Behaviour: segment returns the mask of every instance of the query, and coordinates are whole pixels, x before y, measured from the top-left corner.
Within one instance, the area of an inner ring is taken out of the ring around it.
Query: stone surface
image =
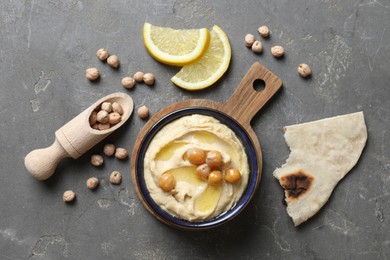
[[[390,258],[390,158],[389,138],[390,120],[390,18],[390,2],[385,0],[255,1],[232,1],[190,0],[108,1],[0,0],[0,145],[1,149],[0,252],[0,259],[201,259],[205,258],[260,259],[385,259]],[[137,134],[145,122],[133,115],[123,127],[78,160],[64,159],[53,176],[44,183],[33,179],[24,168],[23,159],[33,149],[49,146],[54,140],[55,131],[101,97],[114,92],[124,92],[132,95],[136,108],[147,104],[152,114],[171,103],[191,98],[205,98],[223,102],[229,97],[254,61],[259,61],[284,80],[284,88],[253,120],[252,125],[260,140],[263,151],[263,175],[260,188],[247,208],[234,220],[216,229],[203,232],[184,232],[173,229],[159,222],[145,210],[135,193],[129,174],[129,160],[119,161],[109,157],[103,169],[92,167],[88,161],[92,153],[102,153],[105,142],[131,150]],[[298,228],[294,227],[282,203],[283,191],[272,175],[273,170],[283,164],[289,153],[283,137],[283,126],[354,112],[364,110],[369,133],[368,141],[360,161],[336,188],[330,200],[317,215]],[[142,43],[141,29],[144,22],[179,28],[211,27],[216,23],[228,34],[232,49],[232,63],[226,75],[211,88],[198,92],[188,92],[174,86],[169,80],[179,69],[162,65],[149,56]],[[246,33],[257,35],[257,27],[267,25],[271,31],[270,39],[262,39],[264,52],[255,56],[243,43]],[[121,87],[121,79],[140,70],[153,73],[157,79],[153,88],[138,84],[130,91]],[[118,71],[97,59],[96,51],[103,46],[119,56],[121,63]],[[303,79],[295,72],[299,63],[308,63],[314,72],[311,78]],[[97,67],[102,74],[98,82],[89,82],[84,75],[87,67]],[[62,193],[70,188],[78,194],[77,201],[69,205],[62,202]],[[121,186],[110,185],[108,177],[114,169],[124,173]],[[277,60],[271,56],[270,49],[274,44],[285,47],[285,58]],[[84,182],[93,175],[102,180],[96,191],[89,191]]]

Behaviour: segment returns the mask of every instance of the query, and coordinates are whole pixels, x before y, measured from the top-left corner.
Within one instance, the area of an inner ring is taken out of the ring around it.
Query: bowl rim
[[[138,155],[136,160],[135,171],[136,183],[147,207],[149,211],[165,224],[181,229],[196,229],[198,230],[216,227],[228,222],[238,215],[249,203],[257,189],[259,172],[258,161],[256,150],[252,140],[249,134],[240,123],[230,116],[220,111],[206,107],[187,107],[170,112],[157,121],[149,130],[145,135],[141,143]],[[156,203],[150,195],[145,181],[143,176],[144,164],[144,156],[149,145],[153,138],[164,126],[181,117],[193,114],[199,114],[213,117],[230,128],[236,135],[241,142],[247,155],[249,166],[249,177],[247,185],[243,193],[237,202],[228,210],[210,219],[199,221],[190,221],[176,217],[163,209]]]

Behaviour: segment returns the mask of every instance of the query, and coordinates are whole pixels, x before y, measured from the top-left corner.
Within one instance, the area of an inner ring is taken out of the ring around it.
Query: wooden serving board
[[[223,103],[219,103],[211,100],[197,99],[187,100],[167,106],[154,115],[145,125],[141,130],[134,145],[131,161],[131,170],[132,180],[136,191],[146,209],[153,215],[164,223],[169,224],[156,213],[145,200],[144,196],[140,189],[137,171],[137,165],[139,153],[145,139],[153,126],[166,116],[186,108],[197,108],[218,111],[234,119],[247,133],[252,142],[255,149],[258,165],[258,173],[256,183],[256,190],[260,182],[262,169],[262,158],[261,147],[258,139],[250,124],[253,117],[271,98],[282,86],[282,81],[260,63],[256,62],[251,67],[227,102]],[[254,86],[256,80],[264,81],[264,89],[257,91]]]

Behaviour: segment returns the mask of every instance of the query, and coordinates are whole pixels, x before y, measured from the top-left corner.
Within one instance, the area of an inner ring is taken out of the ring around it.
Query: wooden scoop
[[[262,167],[262,157],[260,144],[255,133],[251,127],[250,123],[255,114],[261,109],[282,86],[282,80],[277,77],[260,63],[256,62],[251,67],[238,86],[230,98],[224,103],[219,103],[211,100],[195,99],[186,100],[181,102],[170,105],[164,108],[157,113],[148,121],[140,132],[134,145],[131,163],[132,179],[137,193],[146,209],[159,220],[169,225],[184,229],[203,228],[209,227],[223,223],[226,218],[230,218],[229,213],[208,223],[192,223],[170,218],[162,213],[158,206],[154,205],[143,179],[143,156],[149,139],[151,134],[155,133],[154,129],[160,129],[161,125],[167,117],[183,114],[182,111],[189,110],[197,110],[206,115],[212,114],[219,115],[216,119],[223,119],[227,117],[236,122],[245,130],[247,136],[250,140],[255,151],[253,155],[257,158],[256,162],[256,172],[250,173],[255,177],[251,185],[255,188],[248,195],[249,199],[246,200],[245,205],[249,202],[260,182]],[[264,89],[260,91],[255,90],[256,80],[264,81]]]
[[[39,180],[45,180],[53,174],[58,164],[62,158],[69,157],[76,159],[116,130],[126,122],[132,113],[134,104],[133,101],[129,95],[122,93],[114,93],[102,98],[96,102],[55,132],[55,142],[49,147],[31,151],[25,158],[25,166],[32,176]],[[117,124],[106,130],[97,130],[92,128],[89,122],[89,118],[93,110],[106,101],[111,102],[116,102],[122,106],[124,112],[123,113],[121,121]]]

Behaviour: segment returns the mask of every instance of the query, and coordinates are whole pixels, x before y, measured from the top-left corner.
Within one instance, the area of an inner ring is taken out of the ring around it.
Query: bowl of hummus
[[[205,229],[221,225],[232,219],[242,211],[249,202],[257,187],[259,177],[258,164],[258,159],[251,139],[244,128],[232,118],[216,110],[201,108],[185,108],[167,115],[154,124],[146,135],[141,145],[136,162],[136,171],[135,180],[138,192],[146,208],[161,221],[172,226],[184,229]]]
[[[207,229],[219,226],[233,219],[247,206],[255,193],[260,183],[262,168],[262,157],[260,144],[254,131],[250,124],[254,116],[278,91],[282,86],[282,81],[275,75],[259,63],[255,62],[227,101],[223,103],[202,99],[190,99],[172,104],[162,109],[149,119],[141,130],[134,144],[131,161],[131,174],[134,188],[142,203],[151,214],[164,223],[180,229],[191,230]],[[259,81],[264,83],[264,88],[259,90],[256,86]]]

